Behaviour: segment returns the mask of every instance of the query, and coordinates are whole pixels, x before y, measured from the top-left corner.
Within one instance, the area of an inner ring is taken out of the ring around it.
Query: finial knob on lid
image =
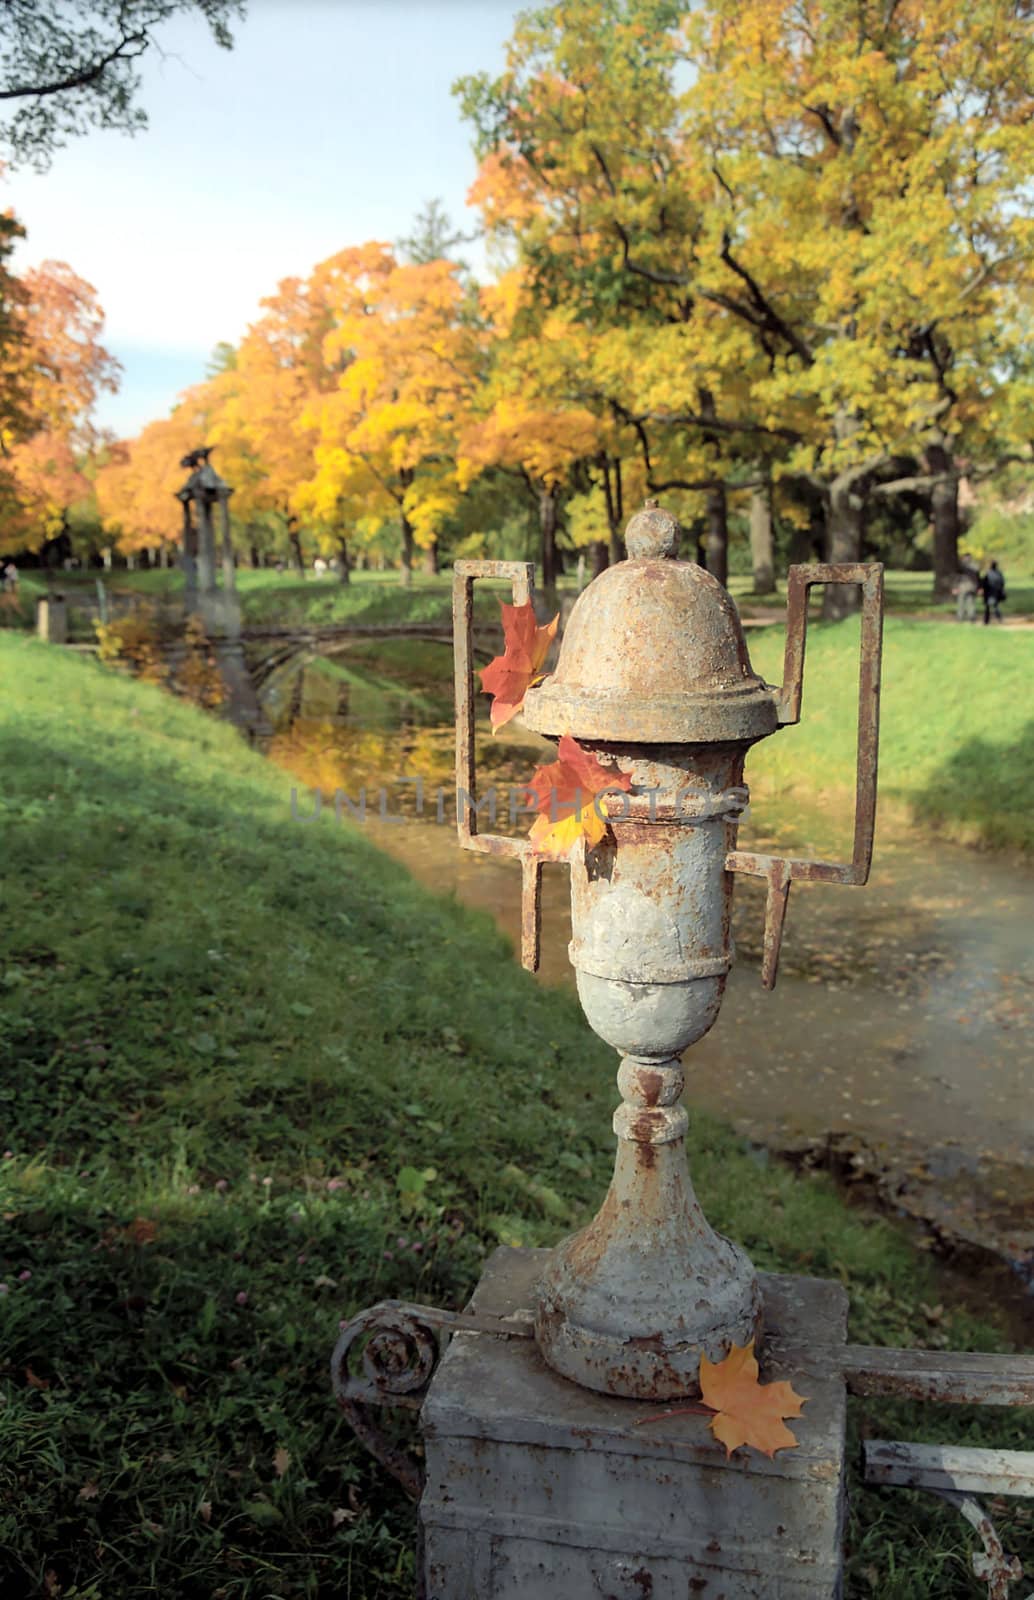
[[[682,530],[676,519],[669,513],[659,508],[657,500],[647,499],[644,504],[644,508],[633,516],[627,526],[625,536],[626,549],[630,559],[673,558],[677,556]]]

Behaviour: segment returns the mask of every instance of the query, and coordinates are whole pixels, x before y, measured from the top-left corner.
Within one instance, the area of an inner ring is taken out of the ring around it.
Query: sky
[[[58,152],[46,175],[17,170],[0,183],[0,204],[12,207],[29,234],[15,258],[20,269],[47,259],[63,260],[94,286],[106,314],[104,343],[123,365],[120,393],[100,399],[93,420],[124,438],[171,410],[180,391],[201,379],[213,348],[221,339],[236,343],[282,277],[306,275],[315,263],[341,248],[370,239],[393,241],[408,234],[421,207],[436,196],[466,232],[475,225],[464,199],[476,172],[471,133],[450,90],[454,79],[469,72],[501,70],[518,5],[497,0],[251,0],[231,53],[216,47],[202,18],[176,18],[156,35],[161,51],[144,59],[141,99],[150,127],[135,136],[94,131]],[[475,246],[463,252],[476,270],[482,257]]]

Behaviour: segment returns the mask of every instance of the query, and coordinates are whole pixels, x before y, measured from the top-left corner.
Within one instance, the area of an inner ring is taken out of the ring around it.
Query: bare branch
[[[726,434],[748,433],[780,438],[797,444],[802,436],[798,431],[785,427],[772,427],[749,420],[730,421],[686,411],[676,413],[652,412],[643,413],[637,418],[629,417],[630,421],[653,421],[664,425],[697,427],[706,432],[718,432]]]
[[[116,61],[136,59],[146,50],[149,41],[146,31],[124,36],[112,50],[100,59],[62,79],[40,85],[25,85],[7,90],[0,90],[0,101],[32,97],[37,99],[73,89],[88,87],[98,82],[106,68]],[[137,49],[129,50],[129,45],[135,45]]]
[[[781,336],[807,367],[813,365],[814,358],[806,343],[785,321],[766,298],[752,275],[731,254],[731,237],[727,231],[723,238],[723,245],[720,258],[744,283],[757,310],[764,318],[767,328]]]

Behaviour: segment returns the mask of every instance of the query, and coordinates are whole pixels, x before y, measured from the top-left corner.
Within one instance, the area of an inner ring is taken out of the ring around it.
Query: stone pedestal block
[[[799,1446],[768,1459],[751,1449],[727,1455],[700,1413],[646,1422],[669,1403],[616,1398],[582,1388],[547,1368],[533,1341],[466,1332],[454,1334],[421,1409],[428,1475],[420,1506],[425,1600],[834,1600],[841,1592],[846,1392],[841,1379],[809,1369],[809,1349],[845,1342],[847,1298],[841,1286],[819,1280],[761,1275],[766,1339],[779,1341],[779,1362],[761,1357],[762,1379],[788,1378],[808,1402],[792,1426]],[[549,1251],[502,1248],[490,1258],[469,1309],[485,1315],[505,1316],[534,1307],[534,1286],[550,1256]]]

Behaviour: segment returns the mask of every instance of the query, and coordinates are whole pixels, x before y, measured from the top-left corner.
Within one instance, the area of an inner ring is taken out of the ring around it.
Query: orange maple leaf
[[[759,1369],[752,1339],[745,1347],[734,1345],[722,1361],[713,1364],[703,1355],[700,1364],[700,1381],[703,1402],[717,1412],[710,1424],[713,1433],[725,1446],[729,1455],[742,1445],[748,1444],[771,1457],[777,1450],[794,1447],[798,1441],[781,1419],[800,1416],[805,1397],[796,1394],[788,1381],[759,1384]]]
[[[504,639],[504,652],[481,670],[482,689],[493,697],[490,715],[492,729],[496,731],[518,713],[522,706],[526,692],[542,675],[541,671],[558,626],[559,612],[549,625],[539,626],[531,602],[513,606],[500,601]]]
[[[590,849],[604,837],[606,824],[595,803],[596,797],[607,790],[630,790],[631,776],[604,767],[569,735],[565,734],[558,744],[559,761],[537,768],[528,786],[528,793],[534,795],[539,814],[530,831],[535,853],[547,859],[558,861],[567,859],[575,842],[583,835]]]

